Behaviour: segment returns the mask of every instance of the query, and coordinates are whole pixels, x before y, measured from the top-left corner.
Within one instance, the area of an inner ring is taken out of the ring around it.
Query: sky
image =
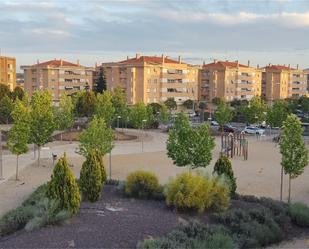
[[[252,66],[264,66],[269,63],[276,64],[289,64],[303,68],[309,68],[309,0],[108,0],[20,0],[14,1],[0,0],[0,42],[1,54],[16,57],[18,67],[22,65],[35,64],[37,60],[42,61],[58,58],[75,62],[78,58],[83,65],[92,66],[97,63],[121,60],[128,56],[132,57],[137,53],[147,55],[166,55],[176,59],[180,55],[184,61],[192,64],[211,63],[214,59],[223,60],[238,60],[242,63],[247,63],[249,59]]]

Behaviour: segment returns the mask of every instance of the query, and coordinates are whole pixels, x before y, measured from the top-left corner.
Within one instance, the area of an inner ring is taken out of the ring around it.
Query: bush
[[[30,195],[22,204],[22,206],[34,206],[38,204],[43,198],[46,198],[46,192],[47,194],[48,185],[46,184],[42,184],[44,185],[41,185],[31,194]]]
[[[151,198],[157,193],[161,191],[160,185],[159,184],[158,179],[153,173],[144,171],[142,170],[138,170],[128,175],[125,187],[125,193],[129,196],[139,198]]]
[[[238,246],[234,241],[231,236],[230,237],[227,233],[217,232],[216,233],[206,236],[207,237],[203,240],[195,240],[192,247],[190,248],[195,249],[213,249],[218,248],[227,249],[231,249],[238,248]]]
[[[59,202],[59,210],[67,209],[71,214],[75,214],[78,210],[80,205],[81,199],[78,186],[76,182],[73,174],[69,167],[67,162],[65,154],[64,157],[60,158],[57,163],[52,173],[51,180],[48,184],[47,195],[50,199],[54,199]]]
[[[85,162],[83,163],[80,174],[80,182],[79,180],[80,188],[82,193],[89,201],[93,202],[97,201],[100,197],[103,185],[101,173],[100,163],[96,154],[94,151],[90,151],[88,155]]]
[[[194,175],[190,173],[182,173],[172,180],[167,184],[165,193],[166,197],[166,201],[169,206],[173,206],[181,210],[192,210],[202,212],[211,206],[211,197],[212,183],[204,177],[200,175]]]
[[[215,211],[222,211],[226,210],[229,206],[230,200],[230,190],[229,186],[228,181],[224,175],[222,176],[213,176],[211,180],[212,184],[211,199],[211,208]]]
[[[220,158],[219,158],[215,164],[213,172],[219,175],[220,175],[224,174],[227,178],[228,177],[230,184],[230,191],[232,196],[234,196],[235,195],[237,186],[232,167],[231,162],[225,155],[221,154]]]
[[[107,178],[106,170],[105,169],[102,156],[100,154],[96,149],[95,152],[99,165],[101,173],[101,178],[102,184],[106,182]]]
[[[302,203],[294,203],[289,206],[289,213],[291,217],[293,222],[298,225],[301,226],[305,227],[309,227],[309,207],[306,205]]]

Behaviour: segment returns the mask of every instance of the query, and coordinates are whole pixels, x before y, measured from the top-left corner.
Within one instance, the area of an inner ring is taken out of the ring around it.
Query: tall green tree
[[[162,106],[162,108],[157,117],[158,117],[158,121],[163,124],[167,124],[169,122],[170,118],[170,112],[169,114],[168,109],[164,103]]]
[[[301,122],[296,115],[292,114],[287,117],[286,121],[284,121],[283,126],[283,131],[281,135],[279,143],[280,147],[280,152],[282,156],[281,164],[283,169],[285,173],[289,175],[289,188],[288,201],[290,204],[291,196],[291,180],[296,178],[303,173],[304,169],[308,164],[308,151],[305,144],[302,136],[303,130],[301,126]],[[281,171],[281,194],[282,192],[282,181],[283,175]],[[281,196],[282,199],[282,193]]]
[[[100,66],[98,78],[96,84],[97,82],[97,85],[95,89],[96,92],[99,93],[104,93],[102,92],[106,91],[107,87],[106,79],[104,73],[104,69],[101,67]]]
[[[177,108],[177,104],[174,98],[168,98],[164,103],[170,111],[178,109]]]
[[[106,124],[103,118],[101,118],[94,116],[86,130],[83,131],[80,136],[80,144],[78,149],[78,153],[79,153],[86,157],[92,150],[97,150],[100,154],[102,158],[106,153],[108,153],[112,150],[113,146],[114,133],[113,132],[111,128],[106,126]]]
[[[62,130],[66,130],[72,127],[72,126],[74,122],[74,107],[73,102],[71,97],[64,94],[60,98],[59,108],[57,110],[55,116],[55,124],[57,125],[57,129]]]
[[[170,130],[169,135],[167,142],[167,154],[173,161],[177,166],[189,166],[192,168],[202,167],[206,167],[210,162],[212,158],[212,151],[215,145],[214,140],[211,136],[209,132],[209,128],[207,124],[203,124],[195,129],[191,128],[189,122],[188,117],[181,112],[177,117],[175,121],[174,127]]]
[[[187,109],[193,109],[194,103],[194,101],[190,99],[187,100],[183,102],[183,106]]]
[[[214,117],[216,121],[217,121],[221,128],[222,133],[223,131],[223,126],[230,122],[231,121],[233,117],[233,113],[228,104],[223,101],[220,101],[216,110],[214,114]]]
[[[6,96],[10,97],[9,98],[11,97],[11,93],[9,87],[7,85],[3,84],[0,82],[0,101]]]
[[[27,145],[29,140],[30,132],[30,111],[29,107],[24,104],[23,102],[18,99],[17,99],[14,105],[14,108],[12,114],[13,119],[14,123],[12,127],[9,131],[8,142],[8,147],[12,153],[16,155],[16,180],[18,180],[19,164],[19,156],[25,153],[29,150]]]
[[[115,120],[117,120],[117,116],[121,116],[121,118],[127,122],[128,114],[127,104],[126,99],[126,95],[122,88],[120,86],[116,86],[113,92],[112,97],[112,102],[115,112],[114,110],[115,116]]]
[[[15,101],[17,99],[22,100],[24,97],[25,93],[23,89],[21,87],[17,86],[13,91],[11,95],[12,95],[12,99]]]
[[[253,124],[257,123],[260,124],[264,121],[266,120],[266,115],[267,107],[264,101],[259,97],[255,96],[250,100],[248,105],[242,107],[242,113],[245,117],[247,123]]]
[[[36,91],[33,95],[31,101],[31,118],[30,127],[31,131],[30,136],[30,142],[35,144],[38,148],[38,167],[40,164],[40,150],[43,145],[50,141],[52,134],[55,130],[56,126],[54,122],[54,117],[52,105],[52,98],[51,94],[47,91]]]
[[[96,99],[94,92],[90,91],[79,91],[74,97],[75,111],[76,115],[80,117],[90,117],[92,116],[94,112],[94,108]]]
[[[288,103],[286,101],[282,100],[278,100],[273,103],[272,107],[269,108],[267,112],[266,119],[267,123],[271,126],[269,127],[279,127],[281,128],[289,113]]]
[[[13,101],[12,101],[8,95],[5,95],[0,101],[0,123],[5,123],[7,124],[11,122],[12,120],[12,118],[11,113],[14,107]]]
[[[95,105],[95,112],[94,112],[96,116],[104,118],[105,121],[107,126],[110,127],[112,124],[115,114],[115,109],[113,105],[112,99],[112,95],[110,92],[106,91],[102,93],[103,94],[98,93]]]
[[[145,128],[149,126],[153,120],[153,118],[152,109],[148,108],[147,107],[143,102],[139,102],[130,108],[130,113],[129,111],[130,118],[130,122],[133,127],[139,129]]]

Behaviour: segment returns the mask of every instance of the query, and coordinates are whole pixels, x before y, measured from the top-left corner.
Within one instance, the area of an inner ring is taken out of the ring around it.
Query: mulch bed
[[[6,237],[0,238],[0,248],[136,248],[137,243],[145,239],[159,237],[165,235],[178,225],[191,219],[196,219],[204,223],[212,223],[211,212],[206,212],[202,214],[179,213],[167,207],[164,201],[146,200],[133,199],[124,197],[121,191],[115,186],[107,184],[104,188],[101,199],[96,203],[83,202],[80,210],[78,214],[72,218],[68,224],[60,226],[53,226],[42,228],[33,232],[20,231]],[[309,230],[294,226],[289,228],[285,238],[290,239],[304,233],[309,234]],[[238,209],[246,209],[255,208],[254,204],[239,200],[233,200],[231,203],[231,208]]]

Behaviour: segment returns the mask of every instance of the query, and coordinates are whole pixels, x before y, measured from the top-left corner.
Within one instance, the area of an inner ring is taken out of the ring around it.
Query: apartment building
[[[57,102],[62,94],[71,95],[81,90],[87,90],[92,89],[93,83],[93,74],[94,68],[88,67],[83,66],[79,64],[78,60],[76,64],[67,61],[54,59],[52,60],[40,63],[39,60],[36,64],[27,66],[20,66],[24,71],[24,87],[25,91],[29,93],[30,97],[37,90],[45,89],[49,90],[52,94],[53,100]]]
[[[307,95],[308,97],[309,85],[309,68],[304,70],[307,80]]]
[[[198,100],[198,71],[199,67],[187,64],[182,62],[180,56],[177,61],[166,56],[141,56],[137,53],[134,58],[127,57],[127,59],[119,62],[104,63],[95,70],[99,71],[101,66],[103,68],[107,84],[107,89],[112,91],[118,84],[126,92],[128,104],[134,104],[141,101],[145,103],[161,103],[165,101],[169,98],[174,98],[178,105],[189,99]]]
[[[8,86],[12,92],[14,89],[16,85],[16,59],[12,57],[0,56],[0,84],[4,84]]]
[[[237,61],[233,62],[227,61],[218,61],[216,60],[212,63],[208,64],[204,64],[202,68],[199,73],[199,99],[202,101],[210,102],[217,97],[222,98],[226,101],[231,101],[235,99],[248,100],[255,96],[261,96],[261,89],[262,71],[258,68],[250,67],[250,61],[247,65],[241,64]]]
[[[270,64],[263,69],[262,84],[262,96],[268,101],[270,101],[289,98],[293,97],[297,97],[306,96],[307,92],[307,78],[305,72],[297,67],[298,68],[291,68],[290,66],[280,65],[272,65]]]

